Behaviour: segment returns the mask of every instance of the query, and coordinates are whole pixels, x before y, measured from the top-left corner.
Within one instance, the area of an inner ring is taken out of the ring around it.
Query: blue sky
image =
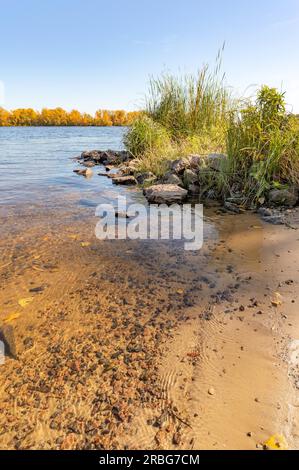
[[[0,79],[5,85],[5,102],[0,104],[9,109],[30,106],[36,108],[61,106],[67,109],[75,108],[92,113],[99,108],[115,108],[135,109],[141,106],[149,75],[159,73],[164,70],[194,72],[205,62],[213,63],[218,50],[225,40],[226,46],[222,62],[228,84],[241,93],[251,86],[246,93],[253,94],[255,85],[266,83],[287,91],[287,99],[294,111],[299,112],[299,0],[112,0],[0,0],[1,35],[0,58]]]

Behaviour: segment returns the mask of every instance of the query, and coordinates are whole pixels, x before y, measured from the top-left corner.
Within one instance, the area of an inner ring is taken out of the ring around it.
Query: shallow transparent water
[[[78,164],[71,159],[79,155],[82,151],[96,149],[112,149],[119,150],[123,148],[122,138],[126,129],[118,127],[109,128],[89,127],[14,127],[8,128],[0,127],[0,205],[8,207],[28,205],[42,207],[67,205],[68,204],[89,207],[94,207],[105,198],[110,199],[125,190],[112,186],[112,181],[96,174],[104,169],[99,166],[94,169],[94,177],[87,179],[77,175],[72,171]]]

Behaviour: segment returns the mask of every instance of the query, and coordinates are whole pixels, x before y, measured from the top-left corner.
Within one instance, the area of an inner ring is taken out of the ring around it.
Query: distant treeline
[[[122,110],[99,110],[96,112],[94,117],[86,113],[80,113],[79,111],[75,110],[68,112],[59,107],[52,109],[43,108],[40,112],[30,108],[21,108],[10,111],[0,108],[0,126],[127,126],[131,125],[136,118],[141,114],[137,111],[129,112]]]

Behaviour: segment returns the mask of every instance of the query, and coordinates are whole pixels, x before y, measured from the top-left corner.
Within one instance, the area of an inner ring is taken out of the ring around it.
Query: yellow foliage
[[[69,113],[60,107],[52,109],[44,108],[39,112],[31,108],[21,108],[10,111],[0,108],[0,126],[127,126],[131,125],[136,118],[140,115],[140,111],[128,112],[121,110],[117,110],[113,111],[109,110],[98,110],[93,118],[89,113],[85,113],[81,114],[78,110],[73,109]]]

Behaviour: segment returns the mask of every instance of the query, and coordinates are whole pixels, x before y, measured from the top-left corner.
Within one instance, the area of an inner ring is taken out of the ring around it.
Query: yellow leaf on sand
[[[19,300],[18,302],[20,306],[24,308],[28,306],[34,299],[33,297],[27,297],[29,298],[24,298]]]
[[[184,294],[184,290],[182,289],[177,289],[176,293],[177,291],[177,294],[182,295]]]
[[[81,242],[81,246],[83,247],[87,247],[90,246],[90,242]]]
[[[271,436],[264,444],[265,447],[271,450],[286,450],[288,449],[288,445],[286,440],[284,436],[276,434],[276,435]]]
[[[277,292],[276,292],[271,300],[271,302],[273,306],[277,307],[281,305],[282,305],[282,296]]]
[[[20,317],[20,313],[11,313],[9,316],[4,319],[4,323],[9,323],[14,320]]]

